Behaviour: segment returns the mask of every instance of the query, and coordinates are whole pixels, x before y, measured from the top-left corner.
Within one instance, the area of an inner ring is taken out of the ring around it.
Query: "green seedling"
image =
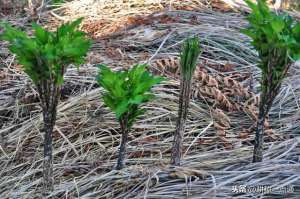
[[[262,70],[261,85],[261,89],[258,120],[257,124],[253,157],[253,162],[259,162],[263,160],[263,140],[265,119],[272,105],[275,98],[278,94],[283,80],[286,75],[288,70],[292,63],[300,58],[300,23],[296,22],[293,18],[286,14],[277,14],[271,11],[264,0],[258,0],[256,4],[248,0],[244,0],[253,11],[247,16],[250,26],[246,29],[242,30],[243,33],[249,36],[252,40],[252,44],[257,51],[260,59],[258,66]]]
[[[73,64],[80,65],[84,60],[84,58],[90,45],[90,41],[85,38],[85,34],[77,29],[82,20],[82,18],[73,22],[62,25],[54,32],[49,32],[35,23],[32,27],[34,31],[33,36],[29,36],[24,32],[6,23],[2,23],[1,25],[4,29],[4,31],[0,38],[9,42],[9,50],[16,55],[17,60],[22,67],[24,71],[31,79],[35,85],[39,94],[39,96],[43,113],[44,131],[44,144],[43,179],[44,194],[47,194],[53,190],[53,185],[54,181],[53,177],[52,148],[52,133],[55,123],[57,111],[57,106],[64,77],[68,65]]]
[[[103,96],[104,103],[114,112],[119,123],[121,128],[122,136],[116,168],[118,170],[123,168],[124,161],[126,152],[126,145],[128,138],[128,134],[131,128],[138,116],[144,114],[145,110],[140,107],[142,104],[147,102],[153,99],[154,95],[151,91],[151,88],[156,84],[160,83],[164,79],[161,77],[157,77],[153,76],[148,72],[146,70],[146,65],[136,65],[131,69],[127,71],[121,71],[115,72],[111,71],[108,67],[104,65],[99,65],[100,70],[98,80],[99,85],[104,88],[106,92]]]
[[[181,155],[182,153],[183,137],[185,129],[185,125],[187,117],[191,91],[192,78],[195,70],[198,58],[201,52],[199,45],[199,39],[196,37],[190,38],[185,41],[182,50],[180,57],[180,89],[179,104],[178,115],[175,134],[174,135],[173,147],[172,148],[171,164],[178,166],[180,165]]]

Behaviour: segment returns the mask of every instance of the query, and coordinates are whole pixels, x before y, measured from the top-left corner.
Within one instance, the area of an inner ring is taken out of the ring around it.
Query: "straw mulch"
[[[275,102],[265,126],[266,129],[264,159],[262,163],[251,163],[254,137],[254,126],[257,115],[257,111],[260,72],[256,66],[258,59],[257,54],[249,43],[249,39],[240,33],[240,29],[247,25],[242,12],[232,12],[238,8],[227,7],[218,1],[156,1],[152,0],[108,1],[75,0],[64,4],[48,13],[53,17],[50,21],[55,24],[82,16],[86,17],[82,28],[95,40],[87,58],[87,63],[78,70],[71,66],[67,72],[58,111],[58,117],[53,136],[55,189],[51,197],[56,198],[233,198],[298,198],[300,194],[300,141],[299,137],[300,115],[299,108],[300,84],[299,79],[300,67],[297,63],[292,67]],[[40,198],[42,181],[42,117],[35,88],[17,63],[14,56],[7,52],[7,44],[2,42],[0,53],[0,128],[0,198]],[[96,85],[97,63],[104,63],[116,70],[125,69],[136,63],[148,63],[150,72],[166,76],[168,80],[154,88],[156,99],[144,106],[148,111],[133,126],[128,145],[126,167],[120,171],[113,170],[121,137],[118,124],[114,116],[104,105],[101,99],[102,89]],[[184,39],[195,34],[201,38],[203,51],[194,77],[193,92],[184,141],[184,156],[181,167],[173,167],[169,165],[170,154],[175,126],[178,106],[179,84],[178,64],[180,47]],[[273,187],[271,192],[250,189],[259,186]],[[246,186],[246,193],[235,193],[235,187]],[[283,193],[283,188],[288,188],[287,193]],[[45,24],[52,28],[54,24]]]

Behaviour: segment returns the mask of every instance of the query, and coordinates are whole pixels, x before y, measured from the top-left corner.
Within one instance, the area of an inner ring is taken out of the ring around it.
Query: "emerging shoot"
[[[98,80],[99,85],[104,88],[106,92],[103,96],[104,103],[114,112],[119,123],[121,128],[122,136],[116,168],[118,170],[123,168],[126,151],[126,146],[128,138],[128,134],[133,124],[139,115],[145,114],[143,113],[146,111],[139,106],[149,101],[155,96],[151,92],[151,88],[156,84],[160,83],[164,78],[153,76],[146,71],[146,65],[136,65],[131,69],[127,71],[122,71],[114,72],[104,65],[99,65],[100,70]]]
[[[39,96],[43,113],[44,129],[44,141],[43,182],[44,194],[46,195],[53,190],[53,185],[54,181],[53,177],[52,148],[52,132],[55,124],[57,111],[56,109],[60,96],[61,86],[63,83],[64,74],[69,64],[74,64],[78,65],[84,61],[84,57],[90,45],[90,43],[85,37],[83,32],[76,30],[83,19],[79,19],[74,22],[62,25],[54,32],[49,32],[40,26],[35,24],[33,25],[34,35],[31,37],[27,36],[26,33],[5,23],[0,25],[4,28],[4,32],[1,36],[1,39],[9,42],[10,44],[9,50],[16,55],[18,61],[22,66],[25,73],[31,78],[37,89]]]
[[[262,70],[261,85],[261,89],[258,120],[257,124],[253,157],[253,162],[259,162],[263,160],[263,140],[265,119],[272,105],[275,98],[279,93],[282,81],[286,75],[289,68],[294,61],[300,59],[300,23],[298,23],[291,17],[286,14],[279,15],[271,11],[264,0],[258,0],[256,4],[248,0],[244,0],[252,10],[252,13],[247,18],[250,24],[249,28],[241,31],[252,39],[252,44],[257,51],[260,59],[258,66]]]
[[[191,89],[192,79],[196,66],[198,57],[201,51],[199,45],[199,39],[196,37],[190,38],[185,41],[181,54],[180,59],[180,93],[178,115],[175,134],[173,143],[171,160],[171,164],[178,166],[180,165],[181,155],[182,153],[183,137],[185,129],[185,125],[189,106]]]

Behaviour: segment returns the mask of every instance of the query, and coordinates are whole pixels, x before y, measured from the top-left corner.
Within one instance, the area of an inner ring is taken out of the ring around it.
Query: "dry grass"
[[[128,1],[128,7],[122,7],[121,1],[106,1],[106,7],[91,1],[76,0],[52,11],[67,20],[82,16],[86,16],[86,24],[82,28],[91,34],[95,39],[92,49],[87,59],[87,64],[81,67],[79,71],[72,67],[68,68],[62,93],[62,100],[58,107],[58,116],[54,134],[54,158],[55,190],[52,195],[55,198],[231,198],[297,198],[300,194],[300,156],[299,123],[300,69],[298,65],[293,66],[270,113],[267,127],[270,131],[266,137],[265,152],[265,162],[251,164],[253,146],[255,115],[250,112],[258,108],[252,98],[239,96],[238,88],[243,90],[252,97],[257,95],[259,86],[258,81],[260,74],[256,66],[258,60],[256,52],[250,47],[248,38],[239,33],[240,29],[246,25],[243,14],[237,13],[223,13],[205,8],[214,6],[203,1],[174,1],[170,8],[169,1],[146,1],[145,5],[138,1]],[[40,198],[42,162],[42,117],[34,87],[18,66],[14,57],[8,53],[5,44],[1,43],[4,48],[0,50],[0,107],[0,145],[0,198]],[[162,85],[155,87],[156,99],[145,106],[147,112],[133,127],[128,146],[126,168],[120,171],[111,170],[115,163],[120,138],[119,127],[113,115],[103,104],[100,97],[103,90],[96,85],[95,78],[97,71],[96,63],[105,63],[118,70],[139,62],[150,64],[150,70],[169,78]],[[191,102],[184,143],[183,167],[169,167],[169,159],[178,108],[179,80],[176,71],[178,56],[182,41],[187,37],[196,34],[202,39],[203,53],[199,60],[198,70],[205,73],[205,78],[195,78],[195,94]],[[287,186],[294,186],[294,193],[284,194],[278,192],[266,193],[248,193],[238,194],[231,191],[234,185],[258,186],[267,185],[276,188]],[[232,110],[218,102],[218,96],[207,94],[207,89],[220,91],[230,103],[241,108]],[[99,28],[91,29],[88,25],[91,19],[96,22],[105,19]],[[231,78],[238,86],[230,86]],[[124,18],[130,21],[119,26]],[[106,27],[114,31],[102,32]]]

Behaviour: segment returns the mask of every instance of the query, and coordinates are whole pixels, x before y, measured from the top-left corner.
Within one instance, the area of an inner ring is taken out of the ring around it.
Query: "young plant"
[[[275,98],[278,94],[281,86],[282,81],[286,75],[289,68],[294,61],[300,59],[300,24],[293,20],[294,19],[286,14],[278,15],[270,10],[264,0],[258,0],[256,5],[249,0],[244,0],[252,10],[252,13],[247,18],[249,22],[250,26],[241,32],[252,38],[252,44],[257,51],[260,59],[258,66],[262,70],[261,85],[261,92],[260,97],[259,112],[256,131],[254,151],[253,158],[253,162],[260,162],[263,158],[263,140],[265,119],[272,105]]]
[[[98,80],[99,85],[104,88],[106,92],[103,96],[104,103],[114,112],[118,121],[120,125],[122,136],[116,168],[118,170],[122,169],[126,151],[126,146],[128,135],[133,124],[137,117],[145,113],[145,109],[140,108],[140,105],[147,102],[155,96],[151,92],[152,86],[161,82],[163,78],[150,75],[146,70],[146,65],[136,65],[131,69],[127,71],[112,72],[109,68],[104,65],[99,65],[100,70]]]
[[[199,41],[197,37],[193,37],[195,38],[190,38],[185,41],[180,57],[180,89],[179,104],[178,115],[175,134],[173,143],[171,160],[171,164],[178,166],[180,165],[181,155],[182,154],[183,136],[185,130],[185,126],[188,110],[190,99],[191,88],[192,78],[195,70],[198,57],[201,51],[199,45]]]
[[[84,61],[84,57],[91,43],[85,37],[83,32],[76,30],[83,19],[78,19],[76,21],[62,25],[54,32],[49,32],[38,25],[34,24],[33,26],[34,34],[30,37],[26,35],[26,33],[5,23],[1,24],[4,29],[1,39],[10,42],[9,50],[16,55],[17,60],[22,66],[24,71],[31,79],[35,85],[39,94],[39,96],[43,113],[44,131],[44,144],[43,179],[44,194],[47,194],[53,190],[53,185],[54,181],[53,177],[52,148],[52,132],[55,124],[57,111],[56,109],[60,95],[61,87],[63,83],[64,74],[69,64],[74,64],[78,65]]]

